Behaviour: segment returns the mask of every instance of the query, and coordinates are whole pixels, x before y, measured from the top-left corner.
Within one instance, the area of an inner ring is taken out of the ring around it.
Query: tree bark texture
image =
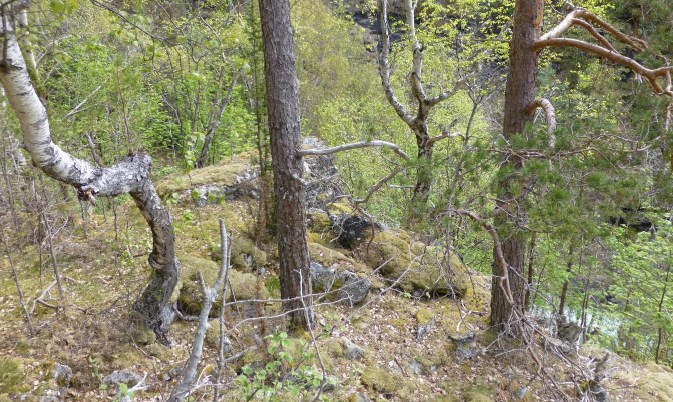
[[[526,282],[524,274],[526,250],[526,240],[521,228],[527,223],[527,215],[523,205],[518,202],[512,190],[515,178],[511,174],[521,170],[524,162],[520,155],[508,154],[502,166],[509,173],[501,177],[499,185],[500,191],[496,205],[497,217],[496,224],[504,234],[502,247],[506,267],[498,259],[494,260],[492,295],[490,320],[492,325],[505,330],[513,317],[514,308],[522,312],[525,308]],[[504,138],[508,142],[513,136],[523,133],[526,124],[531,121],[533,111],[530,107],[535,98],[538,55],[535,49],[535,42],[540,37],[543,15],[543,0],[517,0],[513,24],[513,34],[510,46],[510,66],[506,86],[503,131]],[[511,302],[503,287],[499,285],[504,275],[508,275],[511,291]]]
[[[142,315],[146,324],[156,332],[160,339],[167,341],[168,326],[173,316],[169,300],[179,277],[179,264],[175,256],[175,243],[170,214],[158,196],[150,178],[151,156],[141,152],[130,155],[113,166],[106,168],[97,167],[64,151],[52,141],[47,111],[35,91],[17,40],[12,15],[5,10],[1,27],[4,35],[4,41],[0,41],[0,52],[4,57],[0,64],[0,81],[6,92],[9,101],[20,123],[26,147],[36,165],[50,177],[75,187],[81,199],[95,201],[96,195],[113,196],[130,193],[151,229],[153,237],[153,248],[148,261],[154,271],[153,279],[136,304],[137,309]]]
[[[274,191],[276,200],[277,230],[280,263],[281,295],[284,300],[284,309],[288,312],[291,327],[307,329],[311,325],[312,313],[306,314],[304,307],[311,308],[311,290],[306,228],[305,199],[305,189],[301,179],[302,171],[301,156],[296,153],[301,147],[299,116],[298,83],[296,74],[293,31],[290,19],[290,0],[259,0],[262,31],[264,46],[266,93],[273,165]]]

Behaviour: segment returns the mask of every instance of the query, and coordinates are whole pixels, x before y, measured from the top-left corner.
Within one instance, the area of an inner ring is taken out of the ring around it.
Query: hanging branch
[[[386,147],[391,149],[407,162],[410,162],[410,158],[398,145],[391,142],[378,140],[371,140],[369,141],[365,141],[347,144],[324,149],[302,149],[296,151],[296,155],[300,157],[307,156],[328,155],[344,151],[361,148],[370,147]]]
[[[555,110],[552,104],[548,99],[544,98],[538,98],[533,101],[529,106],[528,113],[532,113],[535,109],[540,108],[544,110],[547,125],[548,143],[550,148],[553,149],[556,143],[556,138],[554,134],[554,131],[556,127],[556,117]]]

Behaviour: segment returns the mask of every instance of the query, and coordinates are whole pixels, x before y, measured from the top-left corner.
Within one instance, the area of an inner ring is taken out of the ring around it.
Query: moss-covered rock
[[[397,390],[401,379],[396,376],[390,374],[382,368],[374,367],[368,367],[363,372],[360,379],[361,383],[371,389],[381,393],[392,393]]]
[[[372,269],[379,269],[379,273],[391,282],[398,281],[398,286],[403,290],[410,293],[417,291],[433,295],[452,295],[459,297],[465,295],[471,285],[469,269],[454,255],[448,255],[443,248],[432,246],[427,246],[419,242],[414,242],[406,232],[397,230],[387,230],[375,233],[372,242],[364,242],[357,247],[354,253]]]
[[[267,264],[267,253],[256,246],[252,239],[245,237],[236,237],[231,245],[231,263],[234,268],[241,271],[248,272],[252,269],[261,267]],[[211,254],[214,261],[221,261],[221,243],[213,243],[211,246]]]
[[[213,261],[188,255],[179,255],[182,266],[181,274],[174,297],[182,311],[192,314],[198,314],[203,306],[201,286],[197,277],[200,270],[206,283],[209,287],[215,282],[219,269],[219,265]],[[227,301],[238,300],[267,299],[270,295],[262,279],[252,274],[231,270],[229,274],[229,279],[233,292],[227,292]],[[211,316],[216,316],[222,302],[218,300],[211,311]]]
[[[246,170],[251,168],[250,158],[250,154],[241,154],[218,164],[199,169],[193,170],[187,173],[177,173],[167,176],[159,181],[156,186],[157,192],[163,197],[174,193],[178,193],[204,185],[213,185],[232,186],[237,184],[237,175]]]

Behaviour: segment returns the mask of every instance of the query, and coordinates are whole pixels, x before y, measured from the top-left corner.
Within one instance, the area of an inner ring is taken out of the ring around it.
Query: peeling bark
[[[47,111],[36,93],[29,76],[28,70],[16,37],[12,11],[5,7],[2,14],[2,28],[4,40],[0,42],[0,53],[4,56],[0,64],[0,82],[4,88],[8,99],[19,120],[23,134],[25,146],[36,166],[52,178],[75,187],[81,200],[95,201],[96,196],[113,196],[130,193],[152,231],[153,248],[148,261],[154,272],[151,281],[135,305],[147,325],[154,330],[160,340],[168,342],[168,327],[173,317],[169,299],[173,292],[179,275],[179,264],[175,256],[175,240],[169,212],[157,194],[150,178],[151,157],[143,152],[134,153],[108,168],[97,167],[85,160],[79,159],[64,151],[52,141]]]

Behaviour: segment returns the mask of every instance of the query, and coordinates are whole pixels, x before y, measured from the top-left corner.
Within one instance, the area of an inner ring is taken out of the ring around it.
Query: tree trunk
[[[671,268],[670,264],[667,263],[666,268],[666,274],[662,291],[661,296],[659,300],[658,307],[658,312],[660,316],[662,314],[664,301],[666,300],[667,289],[668,285]],[[658,334],[655,353],[655,362],[659,365],[659,356],[661,343],[662,343],[664,328],[660,325],[658,328]]]
[[[432,163],[433,151],[433,145],[430,141],[427,124],[418,123],[419,127],[414,129],[414,133],[416,137],[417,150],[416,182],[413,190],[413,194],[411,204],[412,212],[410,217],[412,221],[411,227],[419,222],[424,216],[432,185],[433,179]]]
[[[141,153],[132,154],[118,163],[108,168],[96,167],[86,161],[74,157],[52,142],[47,111],[37,95],[29,77],[26,65],[17,42],[11,14],[4,14],[2,25],[6,39],[0,43],[0,54],[5,55],[0,65],[0,81],[21,125],[25,145],[35,165],[52,178],[75,187],[81,200],[94,201],[96,196],[113,196],[130,193],[151,229],[153,237],[153,249],[148,260],[155,273],[150,284],[136,304],[137,310],[141,313],[146,324],[155,331],[160,339],[167,342],[168,325],[173,318],[172,309],[169,300],[179,276],[179,264],[175,256],[175,242],[169,213],[158,196],[150,178],[151,156]]]
[[[302,179],[302,158],[296,153],[301,147],[299,116],[298,83],[296,75],[293,32],[290,19],[290,0],[259,0],[264,48],[269,130],[271,138],[274,186],[277,214],[277,231],[280,265],[281,295],[284,300],[284,309],[288,312],[291,327],[305,329],[309,328],[312,319],[310,295],[312,291],[310,276],[306,229],[305,198],[305,191]]]
[[[522,313],[525,308],[526,283],[524,275],[526,248],[526,237],[521,228],[527,223],[527,215],[522,203],[517,202],[516,195],[512,190],[515,178],[512,172],[520,171],[524,163],[521,157],[513,153],[506,156],[502,169],[509,173],[502,176],[499,183],[499,195],[496,205],[497,215],[496,224],[503,236],[502,248],[507,266],[502,266],[496,258],[494,265],[491,310],[490,320],[491,324],[503,330],[513,317],[513,309],[519,309]],[[535,99],[538,54],[534,47],[536,39],[540,36],[543,13],[543,0],[518,0],[516,4],[512,39],[510,45],[510,67],[507,80],[505,99],[503,134],[507,142],[515,135],[523,133],[525,126],[533,118],[530,106]],[[508,275],[511,292],[511,300],[505,293],[505,289],[499,285],[503,275]]]

